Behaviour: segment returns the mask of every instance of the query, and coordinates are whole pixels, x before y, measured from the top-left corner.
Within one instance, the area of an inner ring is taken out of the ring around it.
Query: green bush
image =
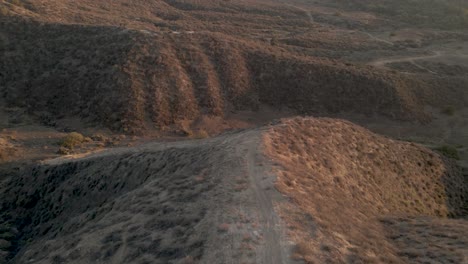
[[[76,132],[72,132],[70,133],[64,137],[60,143],[60,146],[65,148],[72,149],[76,146],[78,146],[82,144],[82,143],[86,141],[86,138],[81,134]]]
[[[446,157],[454,159],[459,160],[460,158],[458,151],[455,147],[446,145],[438,148],[436,150]]]

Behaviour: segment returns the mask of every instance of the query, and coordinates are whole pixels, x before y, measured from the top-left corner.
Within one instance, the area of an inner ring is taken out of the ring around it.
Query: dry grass
[[[83,144],[86,140],[86,139],[82,134],[75,132],[71,132],[62,139],[60,143],[60,146],[64,148],[71,149],[72,149]]]
[[[9,12],[7,7],[3,5],[0,5],[0,15],[3,16],[9,15],[8,14]]]
[[[16,145],[12,143],[12,141],[7,138],[0,137],[0,162],[10,161],[11,160],[15,158],[19,149]]]
[[[459,170],[453,167],[435,153],[411,143],[400,142],[381,137],[348,122],[329,119],[298,118],[283,121],[282,125],[272,128],[264,139],[267,155],[280,164],[276,186],[279,191],[289,196],[294,202],[293,208],[282,208],[283,216],[292,228],[291,235],[299,245],[297,254],[307,261],[334,261],[343,262],[348,258],[370,263],[399,259],[393,245],[386,238],[384,229],[377,220],[380,215],[393,214],[445,216],[462,213],[468,187]],[[305,228],[310,225],[315,226],[312,230]]]
[[[23,14],[34,19],[17,23],[6,19],[3,33],[10,43],[6,48],[6,54],[13,54],[4,58],[0,71],[12,72],[0,87],[22,87],[23,77],[28,74],[29,82],[37,84],[33,89],[20,89],[7,99],[10,104],[26,104],[32,112],[48,112],[52,121],[69,114],[92,120],[113,130],[128,133],[139,133],[150,127],[163,127],[176,124],[182,120],[196,120],[205,114],[222,117],[234,110],[257,110],[263,103],[278,108],[288,108],[298,113],[333,113],[344,111],[372,114],[377,113],[393,118],[427,120],[422,104],[437,97],[438,93],[444,93],[446,85],[430,86],[431,80],[423,80],[313,56],[306,55],[296,48],[305,44],[304,49],[319,50],[331,55],[340,50],[352,51],[365,49],[369,46],[356,36],[337,39],[334,32],[303,35],[288,39],[262,32],[264,39],[283,39],[275,47],[253,36],[260,34],[252,25],[260,25],[272,32],[305,32],[310,29],[310,24],[304,13],[284,6],[253,3],[192,1],[180,2],[172,6],[159,1],[148,2],[140,0],[129,5],[124,1],[43,1],[30,1],[34,13]],[[227,12],[232,20],[221,16],[213,10]],[[422,89],[429,90],[424,97],[419,96]],[[203,132],[194,136],[201,139],[207,136]],[[47,78],[43,76],[62,76],[59,78]],[[172,34],[170,30],[176,30],[181,34]],[[213,23],[222,20],[223,26]],[[202,32],[191,33],[195,28]],[[25,58],[18,54],[29,54]],[[339,19],[349,19],[343,15]]]
[[[199,129],[195,130],[192,134],[191,137],[197,139],[204,139],[209,137],[209,135],[205,130],[201,129]]]

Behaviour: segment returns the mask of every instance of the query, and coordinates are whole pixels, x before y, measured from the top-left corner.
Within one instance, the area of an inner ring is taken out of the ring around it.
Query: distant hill
[[[366,66],[352,64],[333,59],[302,54],[289,46],[278,46],[272,41],[262,37],[263,32],[311,30],[310,22],[302,9],[271,3],[238,3],[234,1],[135,1],[130,4],[125,1],[63,1],[59,3],[43,1],[15,1],[1,4],[6,14],[0,18],[1,53],[0,78],[0,93],[7,105],[25,108],[29,114],[50,125],[63,118],[78,117],[90,125],[102,125],[116,131],[131,133],[143,131],[148,128],[160,128],[184,120],[194,120],[203,115],[223,116],[227,113],[238,110],[257,110],[263,103],[279,109],[286,107],[300,114],[324,115],[342,112],[352,112],[370,115],[377,114],[396,119],[427,121],[430,117],[424,110],[424,105],[429,103],[434,105],[459,104],[462,97],[458,96],[461,87],[458,82],[446,81],[442,90],[433,79],[416,78]],[[335,38],[329,36],[316,44],[323,49]],[[333,43],[329,50],[340,49]]]

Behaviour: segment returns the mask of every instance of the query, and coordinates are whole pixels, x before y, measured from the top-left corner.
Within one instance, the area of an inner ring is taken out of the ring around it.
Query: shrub
[[[86,139],[82,134],[75,132],[71,132],[63,138],[60,144],[60,146],[65,148],[72,149],[76,146],[81,145],[84,141],[85,143]]]
[[[455,147],[446,145],[438,148],[436,150],[446,157],[454,159],[459,160],[460,158],[458,151]]]
[[[444,108],[443,108],[441,112],[442,113],[446,115],[453,116],[455,113],[455,108],[452,106],[448,106]]]
[[[23,3],[19,0],[10,0],[10,3],[14,5],[22,7],[23,5]]]
[[[61,146],[57,152],[57,154],[64,155],[68,155],[72,154],[72,153],[71,149]]]
[[[197,139],[201,139],[208,138],[209,136],[209,135],[205,130],[201,129],[200,129],[198,130],[197,130],[193,132],[191,137]]]
[[[8,9],[4,6],[0,6],[0,14],[1,16],[5,16],[8,15]]]
[[[91,137],[92,140],[102,142],[107,142],[112,140],[108,137],[102,134],[98,133],[97,134],[93,134]]]

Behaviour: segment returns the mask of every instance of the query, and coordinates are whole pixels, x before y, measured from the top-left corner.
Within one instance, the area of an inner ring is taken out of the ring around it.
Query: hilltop
[[[106,263],[134,262],[201,263],[240,261],[247,263],[294,263],[299,260],[325,262],[359,261],[405,263],[434,258],[443,261],[461,262],[466,246],[466,221],[444,218],[466,215],[468,182],[452,162],[440,155],[417,145],[388,139],[345,121],[330,119],[296,118],[266,127],[233,132],[211,139],[148,144],[140,147],[114,149],[80,158],[51,160],[10,174],[1,191],[2,231],[3,255],[13,263],[81,263],[99,261]],[[414,229],[417,233],[407,233],[406,229]],[[421,244],[407,244],[414,239]],[[432,232],[426,232],[424,227],[431,228]]]

